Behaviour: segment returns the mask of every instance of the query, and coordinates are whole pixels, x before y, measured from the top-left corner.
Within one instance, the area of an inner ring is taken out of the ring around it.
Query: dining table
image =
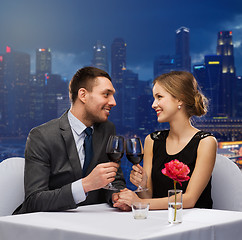
[[[122,211],[116,208],[111,207],[106,203],[101,204],[82,206],[71,210],[59,212],[40,212],[6,216],[0,217],[0,240],[24,240],[28,239],[39,240],[80,240],[84,239],[99,240],[120,239],[124,240],[129,239],[142,239],[183,240],[234,240],[242,239],[242,212],[210,209],[203,209],[195,208],[182,210],[183,214],[183,223],[173,224],[168,223],[168,210],[149,210],[147,219],[134,219],[133,215],[131,211],[127,212]]]

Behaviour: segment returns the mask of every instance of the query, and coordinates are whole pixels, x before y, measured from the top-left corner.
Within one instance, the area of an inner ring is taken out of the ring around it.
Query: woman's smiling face
[[[155,83],[154,87],[153,88],[153,93],[154,101],[152,105],[152,108],[155,110],[157,114],[157,118],[158,122],[170,122],[175,115],[179,110],[178,111],[179,100],[174,97],[163,88],[159,83]]]

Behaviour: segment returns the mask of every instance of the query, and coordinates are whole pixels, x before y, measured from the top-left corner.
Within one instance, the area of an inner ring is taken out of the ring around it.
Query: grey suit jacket
[[[66,112],[59,119],[55,119],[31,130],[27,139],[25,153],[25,199],[22,205],[17,208],[13,214],[17,214],[40,211],[59,211],[76,208],[77,206],[74,201],[71,189],[71,183],[82,178],[82,169],[78,155],[74,139]],[[109,135],[115,134],[115,127],[110,121],[102,123],[94,124],[93,144],[94,155],[86,173],[89,174],[97,164],[109,161],[105,150]],[[106,202],[111,203],[111,196],[114,191],[100,189],[89,192],[85,201],[78,205],[82,205],[102,203]],[[119,189],[126,187],[121,168],[120,167],[113,183]]]

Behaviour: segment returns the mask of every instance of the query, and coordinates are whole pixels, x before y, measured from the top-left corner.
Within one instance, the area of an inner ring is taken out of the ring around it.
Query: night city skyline
[[[238,63],[242,62],[242,25],[242,3],[234,0],[229,2],[225,1],[204,1],[199,3],[174,1],[170,3],[155,0],[149,1],[117,1],[105,0],[77,1],[73,0],[69,1],[41,1],[40,5],[38,1],[24,0],[20,2],[15,0],[1,1],[0,20],[1,37],[0,42],[0,53],[4,53],[6,46],[10,46],[13,50],[25,52],[31,54],[31,72],[35,73],[35,48],[51,48],[53,61],[52,72],[70,79],[78,68],[88,65],[92,62],[92,48],[97,40],[101,40],[103,44],[107,46],[108,60],[110,66],[111,44],[116,37],[122,37],[127,44],[127,67],[139,75],[139,79],[146,80],[153,78],[153,61],[157,55],[174,54],[175,32],[179,27],[184,26],[190,29],[190,52],[192,65],[202,63],[204,55],[216,54],[216,42],[217,32],[228,30],[233,32],[235,64],[237,75],[242,75],[242,66]]]
[[[147,135],[157,130],[169,129],[169,123],[158,123],[156,113],[152,107],[153,100],[152,87],[153,78],[171,70],[190,71],[196,78],[204,94],[209,100],[208,115],[191,119],[192,125],[198,129],[212,133],[218,141],[218,153],[228,157],[242,169],[242,36],[242,1],[236,0],[171,1],[159,0],[63,0],[1,0],[0,9],[0,162],[11,157],[24,157],[25,145],[28,134],[32,128],[59,117],[70,107],[68,84],[78,69],[87,66],[99,67],[108,72],[116,89],[115,98],[117,106],[111,110],[109,120],[113,122],[116,128],[116,134],[126,137],[136,136],[141,138],[142,144]],[[128,188],[133,190],[137,187],[130,183],[129,175],[133,164],[123,155],[121,166]]]
[[[18,135],[25,138],[30,129],[49,120],[60,116],[69,106],[67,83],[79,68],[86,66],[94,65],[108,71],[112,78],[117,92],[116,96],[117,106],[111,113],[110,120],[114,122],[119,133],[126,135],[138,134],[143,137],[156,129],[167,128],[167,124],[161,126],[157,123],[154,111],[151,106],[153,100],[151,88],[155,73],[159,75],[169,70],[182,70],[191,71],[202,84],[202,88],[213,104],[206,120],[197,120],[196,124],[199,129],[205,129],[214,133],[219,141],[241,141],[241,114],[239,115],[241,107],[241,78],[237,78],[237,85],[230,84],[230,78],[235,80],[233,73],[230,77],[225,76],[223,85],[221,79],[221,62],[217,65],[209,65],[210,59],[214,63],[226,58],[226,53],[218,53],[218,36],[228,34],[229,38],[232,43],[228,52],[233,52],[229,61],[233,66],[229,72],[233,71],[236,76],[242,76],[242,44],[242,3],[219,1],[196,3],[189,1],[182,3],[175,1],[168,3],[161,1],[121,1],[102,0],[81,1],[73,0],[69,1],[43,0],[40,5],[37,1],[24,0],[20,2],[12,0],[2,2],[0,12],[0,27],[1,31],[0,44],[0,81],[2,71],[2,83],[6,84],[6,88],[2,86],[1,103],[5,101],[5,105],[0,105],[0,123],[1,135],[5,137]],[[13,66],[20,66],[24,69],[25,74],[21,81],[17,83],[22,71],[20,67],[14,79],[12,74]],[[9,151],[7,142],[2,152]],[[100,62],[100,58],[104,55],[108,58]],[[170,62],[168,68],[164,67],[166,61]],[[12,93],[11,87],[15,85],[14,80],[17,84]],[[227,97],[221,101],[218,95]],[[222,93],[217,84],[226,91]],[[229,88],[225,87],[225,82],[229,83]],[[235,97],[234,90],[239,94]],[[219,102],[222,108],[217,107]]]

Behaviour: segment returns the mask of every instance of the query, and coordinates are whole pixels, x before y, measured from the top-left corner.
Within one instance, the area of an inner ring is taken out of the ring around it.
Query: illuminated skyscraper
[[[191,66],[190,47],[190,31],[189,29],[185,27],[182,27],[176,30],[176,66],[177,70],[181,70],[190,72],[191,70]]]
[[[4,101],[4,83],[3,72],[4,74],[3,67],[3,55],[0,55],[0,124],[3,124],[3,117]]]
[[[136,117],[136,125],[135,130],[138,134],[144,138],[150,133],[158,129],[161,129],[160,126],[158,128],[157,116],[155,110],[151,107],[154,100],[152,92],[152,88],[153,84],[152,85],[152,80],[149,80],[145,81],[139,81],[138,84],[138,91],[136,103],[136,109],[135,113]]]
[[[171,71],[177,70],[176,69],[175,56],[166,55],[163,55],[156,57],[154,63],[154,78],[155,78],[162,74],[167,73]]]
[[[48,48],[41,48],[36,50],[36,72],[37,74],[41,73],[45,74],[46,73],[51,74],[51,66],[52,68],[51,59],[51,50]]]
[[[233,50],[232,35],[232,31],[220,31],[219,33],[218,31],[217,46],[217,55],[223,56],[222,57],[223,60],[222,65],[223,69],[222,70],[223,73],[235,73],[234,60]]]
[[[204,60],[204,64],[202,65],[195,65],[193,69],[194,76],[197,80],[201,88],[203,93],[209,100],[209,110],[207,116],[212,117],[224,116],[221,105],[220,97],[221,88],[221,84],[220,86],[222,75],[222,65],[221,56],[213,55],[207,55]]]
[[[103,70],[107,72],[109,71],[108,66],[107,50],[105,44],[104,46],[100,40],[99,39],[93,47],[93,57],[92,64],[93,66]]]
[[[28,127],[29,111],[28,107],[29,105],[29,90],[30,68],[30,55],[23,53],[11,51],[9,48],[6,53],[3,57],[4,71],[3,78],[4,76],[4,86],[5,90],[4,95],[4,115],[5,123],[8,129],[8,133],[16,136],[24,134],[29,131]]]
[[[237,78],[236,87],[236,94],[237,92],[236,97],[236,117],[241,118],[242,118],[242,76],[238,76]]]
[[[126,44],[122,38],[115,38],[113,42],[111,48],[111,74],[113,81],[114,85],[117,87],[123,83],[123,70],[127,69],[126,68]]]
[[[117,107],[112,110],[111,119],[115,124],[116,124],[117,128],[122,127],[122,118],[123,110],[122,106],[123,96],[123,71],[126,70],[126,44],[122,38],[115,38],[113,42],[111,48],[111,75],[113,84],[116,90],[115,98],[117,103]]]
[[[225,116],[232,117],[235,115],[235,93],[236,79],[234,61],[233,49],[232,36],[232,31],[220,31],[219,33],[218,31],[217,46],[217,55],[221,56],[222,58],[222,69],[221,90],[222,90],[220,93],[221,97],[222,111],[223,111]]]
[[[33,127],[42,124],[44,121],[44,99],[49,96],[45,96],[45,87],[47,83],[47,79],[48,77],[51,73],[51,50],[48,48],[38,48],[40,49],[36,49],[36,74],[31,77],[30,84],[30,97],[30,123],[31,127]]]
[[[138,74],[137,74],[130,70],[124,70],[123,78],[125,83],[123,87],[123,99],[122,104],[123,108],[122,123],[123,126],[130,130],[134,130],[136,127],[136,115],[135,113],[137,108],[137,104],[138,78]]]
[[[44,102],[44,122],[46,122],[50,120],[58,117],[58,112],[57,97],[59,93],[61,93],[60,85],[61,85],[62,80],[60,75],[56,74],[50,74],[50,75],[46,73],[45,75],[45,79],[46,85],[45,83]]]

